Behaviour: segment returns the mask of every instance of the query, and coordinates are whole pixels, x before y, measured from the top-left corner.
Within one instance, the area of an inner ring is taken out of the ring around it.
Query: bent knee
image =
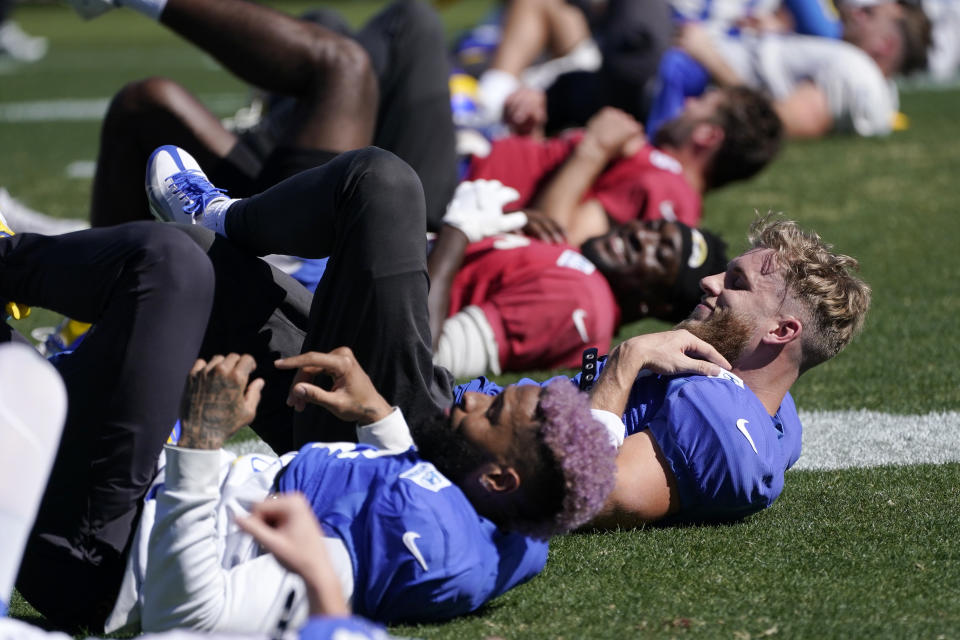
[[[152,222],[142,222],[129,225],[138,249],[135,253],[136,264],[134,271],[151,286],[182,299],[182,304],[209,303],[214,293],[214,272],[212,264],[203,249],[188,235],[174,225]]]
[[[151,77],[146,79],[127,83],[112,99],[108,112],[107,117],[131,114],[141,114],[159,109],[173,110],[174,106],[185,96],[189,96],[187,90],[172,80],[162,77]]]
[[[368,86],[375,77],[369,55],[363,47],[351,39],[336,34],[312,39],[307,50],[307,61],[314,71],[313,76],[318,89],[322,89],[335,82],[339,85],[358,87]],[[324,29],[326,35],[332,33]]]
[[[415,171],[404,161],[392,153],[376,147],[368,147],[343,154],[350,165],[348,174],[354,183],[350,191],[358,201],[367,205],[360,207],[350,207],[363,212],[367,222],[387,228],[392,228],[397,235],[409,231],[422,236],[426,228],[426,219],[423,186]]]

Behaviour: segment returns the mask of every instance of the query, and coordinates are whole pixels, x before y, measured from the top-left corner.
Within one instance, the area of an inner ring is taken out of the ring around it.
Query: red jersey
[[[584,196],[583,201],[597,199],[612,220],[621,224],[634,219],[654,220],[659,219],[675,220],[694,227],[699,225],[702,214],[702,199],[700,193],[693,189],[685,179],[678,161],[648,144],[635,154],[610,163]],[[506,211],[526,207],[584,137],[581,130],[568,135],[540,141],[527,137],[510,137],[494,141],[489,156],[473,158],[467,179],[495,179],[520,191],[520,198],[507,206]]]
[[[570,246],[549,244],[520,235],[500,235],[468,245],[462,266],[453,281],[450,294],[450,316],[471,304],[482,310],[492,329],[498,346],[500,367],[504,370],[527,370],[535,368],[575,368],[580,366],[582,351],[593,346],[606,354],[619,321],[619,309],[607,281],[586,258]]]

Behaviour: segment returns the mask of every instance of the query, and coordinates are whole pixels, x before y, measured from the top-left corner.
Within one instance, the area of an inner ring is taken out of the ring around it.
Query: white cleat
[[[151,212],[158,220],[191,224],[196,224],[208,206],[219,201],[228,201],[224,191],[213,186],[192,156],[181,148],[169,144],[156,149],[149,159],[146,172],[145,187]]]

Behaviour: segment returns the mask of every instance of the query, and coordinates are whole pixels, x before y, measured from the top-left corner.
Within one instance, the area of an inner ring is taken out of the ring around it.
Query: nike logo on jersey
[[[584,319],[587,314],[585,310],[577,308],[572,313],[572,319],[575,327],[580,337],[585,344],[590,342]]]
[[[750,422],[745,419],[738,419],[736,422],[736,426],[739,431],[744,435],[750,444],[755,453],[759,454],[751,436],[745,426]]]
[[[413,531],[406,531],[402,537],[402,541],[405,546],[410,552],[425,571],[429,570],[428,566],[415,541],[422,536],[418,533]]]

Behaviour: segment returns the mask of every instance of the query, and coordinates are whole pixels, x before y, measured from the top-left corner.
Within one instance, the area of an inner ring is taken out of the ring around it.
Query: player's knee
[[[404,161],[392,153],[376,147],[369,147],[349,153],[351,166],[349,174],[355,182],[351,191],[357,199],[368,206],[351,208],[357,211],[363,211],[366,222],[384,229],[392,229],[396,235],[409,231],[422,236],[426,223],[423,187],[415,171]]]
[[[402,25],[402,32],[408,40],[415,42],[435,43],[442,47],[446,40],[445,30],[438,13],[430,6],[419,0],[410,0],[406,2],[396,3],[392,9],[397,12]]]
[[[404,161],[392,153],[376,147],[368,147],[358,151],[356,161],[358,165],[362,167],[362,177],[361,192],[367,195],[384,194],[384,198],[400,203],[424,199],[422,185],[415,171]]]
[[[331,86],[342,87],[363,88],[375,85],[375,76],[369,56],[364,48],[351,39],[337,35],[333,37],[315,38],[307,48],[308,63],[313,71],[314,91],[328,91]]]
[[[176,303],[184,305],[209,304],[212,299],[214,290],[214,273],[212,264],[203,249],[189,236],[174,226],[145,222],[138,225],[140,249],[137,253],[138,270],[149,284],[167,296],[176,297]]]
[[[160,77],[152,77],[146,79],[128,83],[115,95],[108,110],[107,119],[126,116],[140,116],[146,113],[152,113],[158,109],[169,109],[175,102],[177,96],[186,92],[181,86],[169,79]]]

